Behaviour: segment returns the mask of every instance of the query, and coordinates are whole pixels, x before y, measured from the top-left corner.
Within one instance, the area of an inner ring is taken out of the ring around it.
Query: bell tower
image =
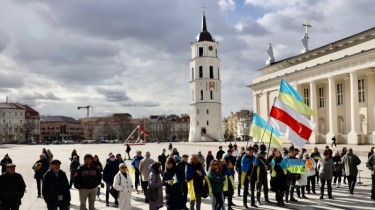
[[[221,99],[220,60],[218,57],[218,52],[219,44],[215,41],[207,30],[205,14],[203,12],[201,32],[197,35],[196,40],[191,45],[190,74],[189,84],[190,88],[190,123],[189,142],[216,141],[223,141]]]

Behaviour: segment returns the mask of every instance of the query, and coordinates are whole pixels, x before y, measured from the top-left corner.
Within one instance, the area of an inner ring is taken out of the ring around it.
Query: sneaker
[[[323,196],[320,196],[319,199],[323,199]]]
[[[260,201],[256,201],[256,205],[262,205]]]
[[[334,200],[332,199],[335,199],[331,196],[331,197],[328,198]]]

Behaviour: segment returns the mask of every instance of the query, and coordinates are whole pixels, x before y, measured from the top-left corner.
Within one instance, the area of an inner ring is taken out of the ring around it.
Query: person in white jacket
[[[127,167],[125,163],[121,163],[119,166],[119,172],[115,175],[113,187],[119,192],[118,198],[119,206],[118,206],[120,210],[130,210],[132,209],[131,200],[131,194],[133,190],[133,186],[130,174],[128,173],[127,172]]]
[[[307,184],[307,188],[306,188],[308,195],[312,191],[313,194],[316,194],[315,189],[315,183],[316,167],[316,163],[314,159],[310,157],[308,153],[306,153],[304,154],[304,158],[306,161],[306,166]]]

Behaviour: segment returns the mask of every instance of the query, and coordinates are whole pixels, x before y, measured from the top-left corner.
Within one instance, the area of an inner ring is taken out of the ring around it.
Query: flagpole
[[[273,132],[273,128],[272,126],[271,132],[270,141],[269,142],[267,156],[267,160],[269,156],[270,147],[272,139]]]
[[[261,144],[263,142],[263,138],[266,130],[266,128],[269,122],[270,116],[271,115],[268,115],[266,127],[264,129],[261,139]],[[272,107],[274,106],[276,100],[276,96],[274,99],[274,101]],[[271,134],[272,136],[272,131]]]

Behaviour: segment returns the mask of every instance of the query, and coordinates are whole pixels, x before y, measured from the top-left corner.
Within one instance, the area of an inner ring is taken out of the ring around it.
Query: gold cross
[[[305,23],[301,25],[304,27],[305,27],[305,34],[308,34],[308,28],[313,26],[309,25],[307,19],[305,19]]]

